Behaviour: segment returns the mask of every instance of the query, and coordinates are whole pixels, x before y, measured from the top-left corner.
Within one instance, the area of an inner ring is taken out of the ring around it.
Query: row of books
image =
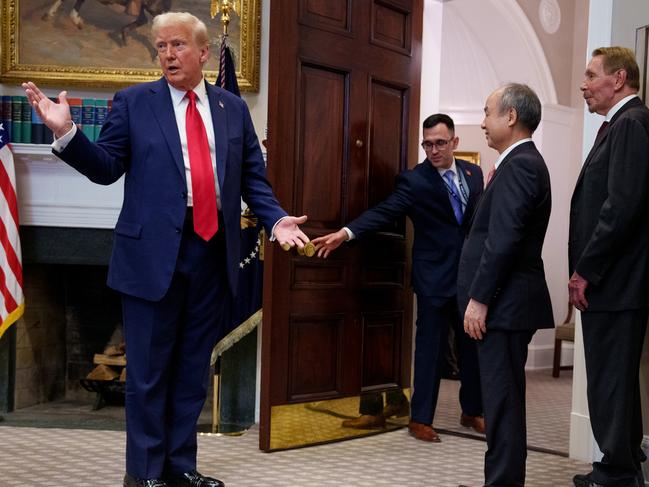
[[[2,95],[0,99],[0,122],[9,134],[10,142],[17,143],[51,144],[53,138],[51,130],[44,125],[36,110],[29,103],[25,96],[12,96]],[[68,98],[72,119],[78,128],[82,130],[91,141],[95,141],[98,137],[101,129],[112,104],[112,100],[83,98]]]

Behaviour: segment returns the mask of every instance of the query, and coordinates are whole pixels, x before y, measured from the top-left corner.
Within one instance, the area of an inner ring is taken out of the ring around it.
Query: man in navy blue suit
[[[318,255],[325,257],[345,241],[362,237],[366,232],[378,230],[407,214],[414,226],[414,239],[412,253],[412,283],[417,299],[414,376],[409,431],[415,438],[426,441],[439,442],[439,436],[432,426],[438,396],[442,364],[449,326],[454,326],[458,331],[459,347],[461,423],[483,434],[484,428],[480,383],[475,344],[462,332],[456,297],[456,286],[458,262],[469,218],[483,189],[482,171],[478,166],[455,158],[453,152],[458,146],[459,139],[455,136],[453,120],[446,114],[435,114],[424,120],[422,145],[428,158],[412,169],[404,172],[397,177],[395,189],[387,199],[367,211],[338,231],[312,240],[318,248]],[[348,426],[373,427],[380,423],[380,418],[364,415]]]
[[[127,437],[125,486],[173,486],[214,487],[224,483],[196,472],[196,423],[206,397],[211,351],[228,317],[238,278],[241,197],[280,244],[303,246],[309,240],[297,227],[307,219],[288,216],[279,205],[266,178],[264,162],[247,107],[241,99],[204,81],[202,68],[210,53],[206,26],[192,14],[173,12],[155,17],[152,32],[164,76],[157,81],[131,87],[115,94],[112,108],[97,142],[92,144],[72,122],[65,92],[59,94],[59,104],[51,102],[32,82],[23,85],[30,102],[55,134],[54,154],[98,184],[111,184],[125,175],[123,207],[115,228],[115,240],[109,268],[108,285],[122,294],[127,361],[126,402]]]

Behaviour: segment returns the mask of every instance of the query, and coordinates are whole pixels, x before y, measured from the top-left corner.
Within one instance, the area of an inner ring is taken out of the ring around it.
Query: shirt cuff
[[[274,234],[276,226],[284,219],[288,217],[286,216],[284,216],[277,220],[277,221],[273,226],[271,232],[271,234],[269,239],[272,243],[273,242],[276,240],[275,233]]]
[[[347,227],[343,227],[343,229],[347,234],[348,238],[347,239],[348,241],[351,240],[355,239],[355,236],[353,232]]]
[[[66,134],[59,138],[55,138],[51,145],[52,149],[58,152],[62,152],[67,146],[76,133],[77,127],[73,121],[72,127]]]

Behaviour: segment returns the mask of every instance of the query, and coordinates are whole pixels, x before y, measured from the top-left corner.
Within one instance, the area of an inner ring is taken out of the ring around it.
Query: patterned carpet
[[[456,487],[460,483],[472,486],[481,486],[485,442],[445,435],[441,444],[428,444],[412,439],[404,429],[380,435],[315,447],[264,454],[257,449],[258,433],[254,427],[241,437],[199,436],[199,471],[219,477],[229,487],[289,487],[328,487],[413,486]],[[4,427],[0,429],[5,457],[0,464],[0,483],[6,487],[88,487],[120,487],[123,474],[124,433],[116,431],[16,427]],[[530,452],[528,459],[528,487],[551,487],[570,486],[572,474],[588,470],[585,464],[552,455]]]
[[[258,450],[258,429],[254,427],[241,437],[201,435],[199,439],[199,470],[224,480],[228,487],[329,487],[412,486],[455,487],[459,484],[482,486],[483,457],[486,446],[485,442],[450,434],[442,434],[442,444],[428,444],[415,440],[403,429],[379,435],[320,446],[265,454]],[[6,421],[0,423],[0,436],[5,455],[0,465],[0,485],[8,487],[71,487],[75,486],[120,487],[123,476],[123,454],[125,439],[123,431],[92,429],[19,427],[20,422],[9,414]],[[570,373],[557,380],[551,379],[549,371],[531,373],[528,377],[529,437],[531,444],[562,451],[567,449],[567,428],[570,405]],[[531,487],[570,487],[573,473],[589,471],[588,465],[559,456],[531,451],[528,457],[526,486]],[[435,427],[466,433],[470,431],[458,425],[459,409],[455,410],[457,383],[445,380]],[[82,425],[84,414],[77,412],[77,428]]]
[[[532,449],[548,450],[567,456],[569,445],[570,418],[572,389],[572,371],[562,371],[559,378],[552,378],[550,370],[527,371],[527,393],[526,402],[527,406],[528,444]],[[443,431],[455,432],[475,436],[481,436],[469,429],[458,424],[461,412],[458,399],[459,381],[442,380],[441,384],[439,401],[434,422],[434,427]]]

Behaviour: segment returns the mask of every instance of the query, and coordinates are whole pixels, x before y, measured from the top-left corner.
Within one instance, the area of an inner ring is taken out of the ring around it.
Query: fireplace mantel
[[[20,221],[21,226],[111,229],[115,226],[123,200],[123,178],[109,186],[95,184],[53,155],[49,145],[24,144],[11,144],[15,162]]]

